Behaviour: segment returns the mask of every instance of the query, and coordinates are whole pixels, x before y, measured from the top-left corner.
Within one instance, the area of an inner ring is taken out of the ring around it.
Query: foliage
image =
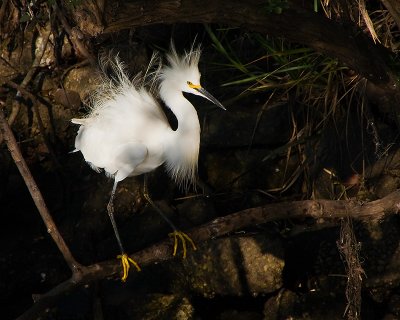
[[[281,14],[283,10],[288,8],[288,1],[286,0],[268,0],[267,3],[264,8],[265,8],[266,12],[271,13],[277,14]]]
[[[219,67],[232,71],[230,79],[225,81],[224,86],[240,87],[242,91],[236,98],[255,94],[265,96],[268,104],[270,100],[294,103],[292,111],[293,127],[293,140],[289,141],[286,146],[277,148],[281,154],[286,152],[287,160],[293,150],[298,150],[300,157],[300,164],[303,169],[306,184],[310,186],[307,193],[313,194],[312,181],[307,181],[312,159],[306,154],[307,144],[312,140],[323,133],[325,128],[338,121],[346,121],[348,106],[353,105],[359,106],[360,113],[363,113],[361,105],[363,98],[358,94],[356,89],[360,86],[360,80],[357,76],[353,76],[349,69],[333,59],[316,52],[309,48],[280,39],[266,37],[258,34],[242,34],[234,38],[235,30],[220,29],[214,32],[211,28],[206,28],[216,50],[223,56],[224,62],[217,63]],[[280,188],[274,189],[281,192],[286,190],[295,183],[289,179],[297,179],[302,176],[297,174],[285,180]],[[271,157],[267,155],[263,161]]]

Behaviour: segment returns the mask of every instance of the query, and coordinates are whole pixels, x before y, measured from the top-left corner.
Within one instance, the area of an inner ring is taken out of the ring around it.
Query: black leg
[[[183,258],[186,258],[187,247],[186,242],[187,240],[191,246],[192,246],[193,250],[198,250],[197,249],[193,241],[187,234],[183,232],[178,230],[172,222],[152,200],[148,192],[147,181],[147,176],[145,173],[144,178],[143,194],[145,198],[149,203],[161,216],[171,227],[174,231],[168,235],[174,238],[174,243],[173,256],[175,256],[177,252],[179,239],[181,241],[183,248]]]
[[[114,216],[114,207],[113,202],[115,197],[115,193],[118,182],[115,179],[113,186],[111,194],[110,199],[107,206],[107,210],[116,238],[122,254],[124,254],[125,253],[118,230]]]
[[[122,260],[121,261],[121,262],[123,270],[123,275],[121,279],[124,283],[125,282],[128,276],[130,267],[130,264],[134,265],[137,270],[138,271],[142,271],[141,270],[138,264],[125,253],[118,230],[114,216],[114,209],[113,202],[115,197],[115,193],[118,182],[115,180],[111,194],[110,199],[107,206],[107,211],[110,218],[113,229],[119,246],[122,254],[117,257]]]
[[[143,191],[143,195],[146,200],[161,216],[171,227],[175,232],[177,229],[175,225],[173,223],[162,211],[153,201],[150,196],[148,190],[148,181],[147,174],[144,174],[144,180]]]

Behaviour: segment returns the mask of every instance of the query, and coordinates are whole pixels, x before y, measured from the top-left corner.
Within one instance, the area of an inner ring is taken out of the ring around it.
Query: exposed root
[[[359,254],[361,247],[361,243],[357,242],[354,232],[351,218],[347,217],[342,219],[341,225],[340,238],[337,244],[343,261],[345,262],[345,267],[347,275],[347,285],[346,292],[347,304],[344,315],[350,320],[361,319],[361,295],[362,283],[365,273],[360,263]]]

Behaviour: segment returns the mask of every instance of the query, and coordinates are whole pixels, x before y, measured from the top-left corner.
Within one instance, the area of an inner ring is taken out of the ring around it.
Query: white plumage
[[[151,75],[151,80],[146,77],[138,76],[131,82],[119,60],[107,62],[112,68],[117,77],[114,81],[103,78],[103,82],[93,95],[91,101],[91,111],[85,119],[72,119],[72,123],[81,124],[75,143],[75,148],[82,152],[85,159],[94,169],[101,168],[118,182],[129,176],[136,176],[153,170],[164,163],[172,178],[180,185],[186,187],[195,181],[200,141],[200,126],[196,110],[188,100],[181,93],[187,92],[205,97],[214,103],[223,108],[219,102],[200,87],[200,73],[198,69],[200,50],[195,48],[182,56],[178,55],[173,46],[167,57],[168,65],[162,66],[158,71]],[[154,96],[146,88],[145,83],[159,82],[159,95],[175,115],[178,122],[178,127],[176,131],[172,130],[165,115]]]
[[[137,75],[131,82],[119,58],[103,60],[103,71],[110,66],[113,71],[114,77],[103,76],[100,87],[92,94],[90,102],[91,111],[84,119],[72,119],[73,123],[80,125],[75,142],[76,151],[81,151],[86,161],[98,172],[103,168],[107,175],[114,178],[114,185],[107,209],[122,253],[121,258],[124,271],[123,280],[126,279],[130,261],[139,269],[136,263],[125,254],[113,215],[113,199],[118,182],[129,176],[137,176],[151,171],[163,164],[177,184],[185,189],[196,180],[200,138],[200,125],[196,110],[181,92],[186,92],[204,97],[225,110],[221,103],[201,87],[198,65],[201,51],[193,48],[182,56],[178,55],[172,44],[170,53],[166,56],[168,64],[163,66],[155,54],[148,70],[155,64],[158,68],[152,73],[147,73],[143,76]],[[171,128],[165,115],[157,101],[158,95],[177,117],[178,126],[175,131]],[[188,240],[194,245],[189,236],[174,229],[175,242],[178,237],[183,241]],[[173,227],[172,223],[160,212]]]

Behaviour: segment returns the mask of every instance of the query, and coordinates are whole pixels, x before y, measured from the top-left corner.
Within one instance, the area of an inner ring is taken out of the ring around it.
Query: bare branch
[[[41,45],[37,53],[30,69],[24,78],[20,85],[20,88],[25,88],[33,78],[35,73],[40,65],[40,62],[43,56],[49,40],[50,32],[46,32],[43,36],[43,40]],[[21,102],[16,98],[13,104],[12,111],[8,119],[8,123],[11,127],[19,113],[21,106]],[[21,93],[18,89],[16,97],[20,97]],[[0,136],[0,145],[5,137]]]
[[[367,219],[380,219],[388,215],[398,213],[400,206],[400,189],[381,199],[367,203],[351,200],[310,200],[268,204],[261,207],[251,208],[222,217],[186,232],[198,244],[248,227],[282,219],[310,217],[329,220],[342,218]],[[68,280],[62,283],[41,297],[39,301],[34,304],[32,308],[18,318],[18,320],[31,319],[53,305],[61,297],[75,288],[97,279],[113,278],[121,272],[120,261],[115,259],[85,267],[83,267]],[[172,243],[169,238],[161,242],[131,255],[134,260],[142,267],[152,264],[172,259]]]
[[[80,268],[80,264],[76,262],[64,240],[58,230],[48,210],[42,195],[25,161],[22,155],[13,133],[5,117],[3,109],[0,102],[0,128],[6,142],[8,148],[13,159],[25,182],[39,212],[47,228],[47,230],[63,255],[72,272],[76,272]]]

